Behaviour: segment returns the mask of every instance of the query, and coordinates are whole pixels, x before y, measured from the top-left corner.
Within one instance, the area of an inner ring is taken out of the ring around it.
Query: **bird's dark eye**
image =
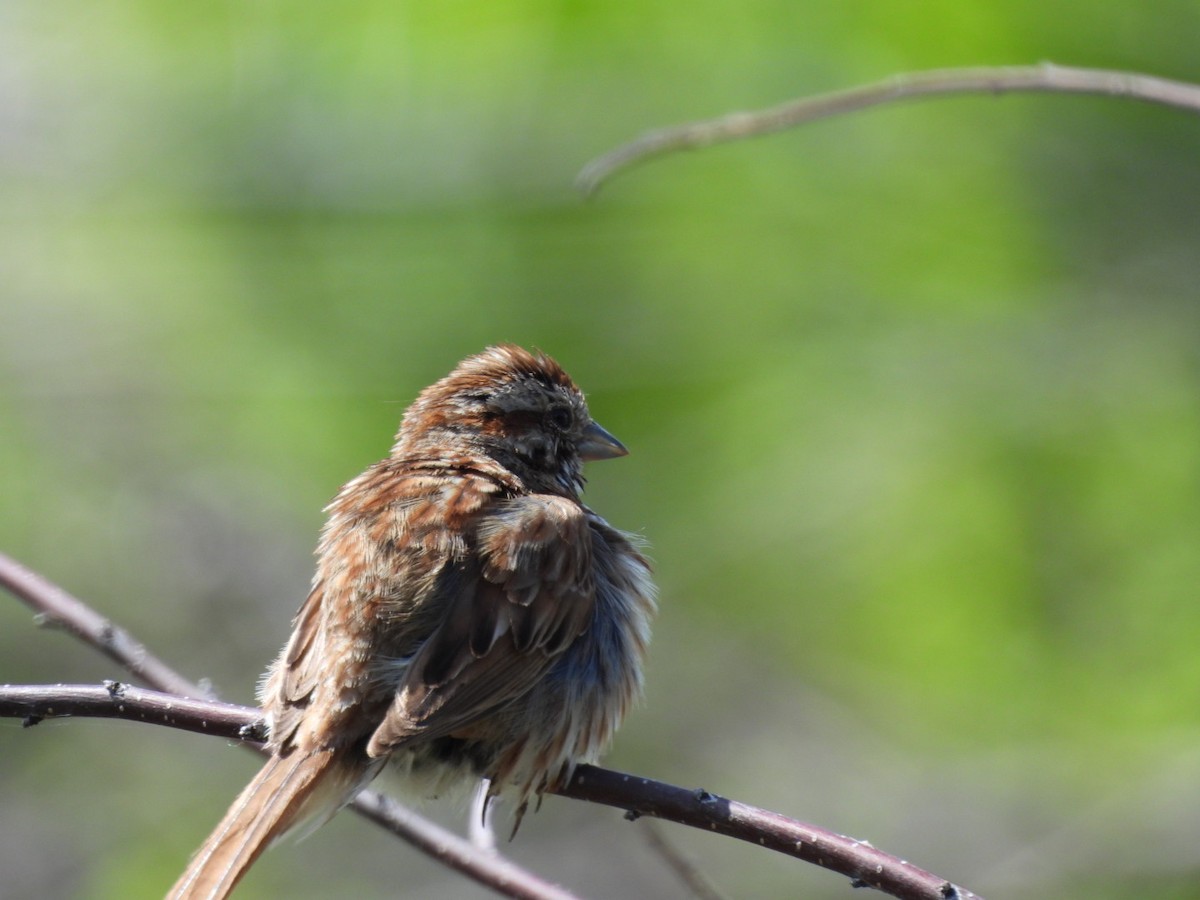
[[[565,407],[554,407],[549,410],[547,414],[547,422],[554,428],[560,431],[566,430],[570,426],[572,419],[570,410]]]

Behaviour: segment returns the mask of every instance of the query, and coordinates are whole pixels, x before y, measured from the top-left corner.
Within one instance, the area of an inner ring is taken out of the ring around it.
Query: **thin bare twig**
[[[580,766],[571,782],[556,792],[563,796],[625,809],[630,820],[646,814],[747,841],[815,864],[851,877],[855,886],[872,887],[907,900],[978,900],[977,895],[860,841],[802,822],[700,790],[693,790],[593,766]],[[193,700],[172,709],[167,717],[161,711],[177,699],[170,695],[124,687],[118,702],[111,686],[0,686],[0,716],[24,717],[28,723],[55,716],[97,716],[122,718],[244,740],[247,735],[239,728],[259,725],[259,710],[212,701]],[[373,818],[371,811],[387,812],[404,820],[413,814],[389,800],[372,794],[363,813]],[[463,839],[451,836],[468,850],[472,847]],[[435,852],[444,849],[438,844],[430,845]]]
[[[36,611],[36,623],[42,627],[59,628],[71,634],[102,653],[127,671],[158,690],[187,697],[211,697],[211,693],[174,670],[151,653],[129,633],[57,585],[4,554],[0,554],[0,586]]]
[[[689,789],[592,766],[580,766],[571,782],[558,793],[577,799],[609,805],[627,810],[627,818],[650,815],[742,840],[848,875],[855,887],[872,887],[897,897],[924,900],[981,900],[976,894],[861,841],[775,813],[715,795],[703,789]]]
[[[108,680],[102,685],[0,685],[0,717],[21,717],[28,728],[46,719],[78,716],[127,719],[231,739],[259,744],[266,740],[266,726],[259,709],[209,700],[198,700]]]
[[[708,876],[704,873],[667,838],[655,822],[647,820],[642,823],[642,829],[652,850],[674,871],[695,897],[705,900],[727,900],[724,894],[719,890]]]
[[[180,728],[190,719],[196,725],[188,730],[218,734],[218,723],[232,717],[241,726],[255,726],[260,720],[259,710],[200,699],[209,693],[149,653],[140,642],[71,594],[7,556],[0,553],[0,585],[36,611],[39,624],[52,624],[73,634],[155,688],[175,697],[146,698],[130,686],[118,685],[125,697],[116,704],[109,686],[99,686],[100,695],[73,694],[74,715],[97,715],[137,719]],[[373,791],[362,791],[350,805],[352,809],[431,857],[504,896],[525,900],[579,900],[576,896],[496,854],[483,853],[457,835]],[[39,718],[65,714],[65,702],[51,699],[48,705],[37,707],[29,695],[23,697],[27,712],[16,712],[30,724]],[[165,717],[160,707],[187,697],[198,698],[177,706]],[[237,731],[222,736],[243,739],[249,735]],[[192,713],[202,708],[201,719],[192,719]],[[262,749],[251,743],[245,743],[249,749]],[[140,699],[150,704],[143,709]]]
[[[585,195],[590,196],[614,175],[653,158],[675,152],[768,134],[820,119],[879,105],[926,97],[971,93],[999,94],[1021,92],[1081,93],[1148,102],[1200,113],[1200,86],[1137,73],[1059,66],[1047,63],[1035,66],[944,69],[895,76],[880,82],[800,99],[758,111],[737,112],[709,120],[697,121],[651,131],[588,162],[577,176],[576,187]]]
[[[393,799],[376,791],[363,790],[357,795],[352,807],[358,814],[400,836],[406,841],[432,858],[503,895],[524,900],[578,900],[577,895],[547,881],[502,856],[484,851],[462,837],[425,819]]]

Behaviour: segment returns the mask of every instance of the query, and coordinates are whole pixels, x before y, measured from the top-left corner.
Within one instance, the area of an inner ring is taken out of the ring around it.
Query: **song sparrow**
[[[489,779],[488,800],[501,792],[514,795],[518,820],[531,798],[566,781],[577,763],[596,760],[641,689],[642,664],[656,603],[648,563],[632,540],[581,504],[582,462],[623,456],[626,447],[591,419],[583,395],[553,359],[503,344],[466,359],[449,375],[423,391],[405,414],[390,456],[346,484],[328,508],[311,592],[294,619],[292,636],[264,680],[260,697],[270,726],[269,759],[196,854],[168,896],[175,898],[224,898],[267,845],[302,823],[322,824],[377,774],[389,756],[415,775],[433,772],[440,782],[468,777]]]

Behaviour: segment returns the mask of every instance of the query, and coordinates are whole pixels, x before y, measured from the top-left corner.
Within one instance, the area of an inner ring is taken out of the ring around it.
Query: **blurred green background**
[[[305,593],[321,508],[342,482],[385,453],[406,402],[463,356],[502,339],[551,351],[588,391],[595,416],[632,448],[629,458],[592,467],[588,502],[614,523],[649,538],[663,594],[646,698],[607,759],[612,766],[732,796],[857,836],[992,897],[1200,898],[1200,119],[1119,100],[1053,96],[970,97],[885,108],[647,165],[584,204],[570,186],[585,160],[648,128],[933,67],[1041,62],[1119,68],[1199,81],[1200,7],[1193,0],[1064,2],[679,2],[205,3],[9,0],[0,7],[0,547],[110,614],[190,676],[209,678],[226,698],[246,702]],[[29,731],[0,720],[0,896],[122,899],[159,896],[257,764],[219,741],[112,721],[49,722]],[[300,846],[278,847],[256,866],[239,897],[477,897],[485,894],[347,814]],[[688,896],[621,813],[550,797],[506,852],[589,898]],[[845,878],[747,846],[669,825],[666,833],[733,897],[849,897]],[[124,674],[63,634],[34,630],[28,610],[0,597],[0,682],[95,681]],[[430,810],[461,829],[460,811]]]

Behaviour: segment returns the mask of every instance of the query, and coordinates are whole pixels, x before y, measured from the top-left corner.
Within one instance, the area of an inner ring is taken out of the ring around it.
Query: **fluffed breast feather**
[[[528,495],[499,502],[480,519],[476,552],[457,564],[444,582],[447,592],[442,623],[423,644],[408,668],[395,699],[368,746],[368,755],[383,755],[417,738],[425,740],[448,735],[525,694],[559,656],[589,627],[594,613],[595,587],[591,572],[592,535],[585,510],[576,503],[556,496]]]

